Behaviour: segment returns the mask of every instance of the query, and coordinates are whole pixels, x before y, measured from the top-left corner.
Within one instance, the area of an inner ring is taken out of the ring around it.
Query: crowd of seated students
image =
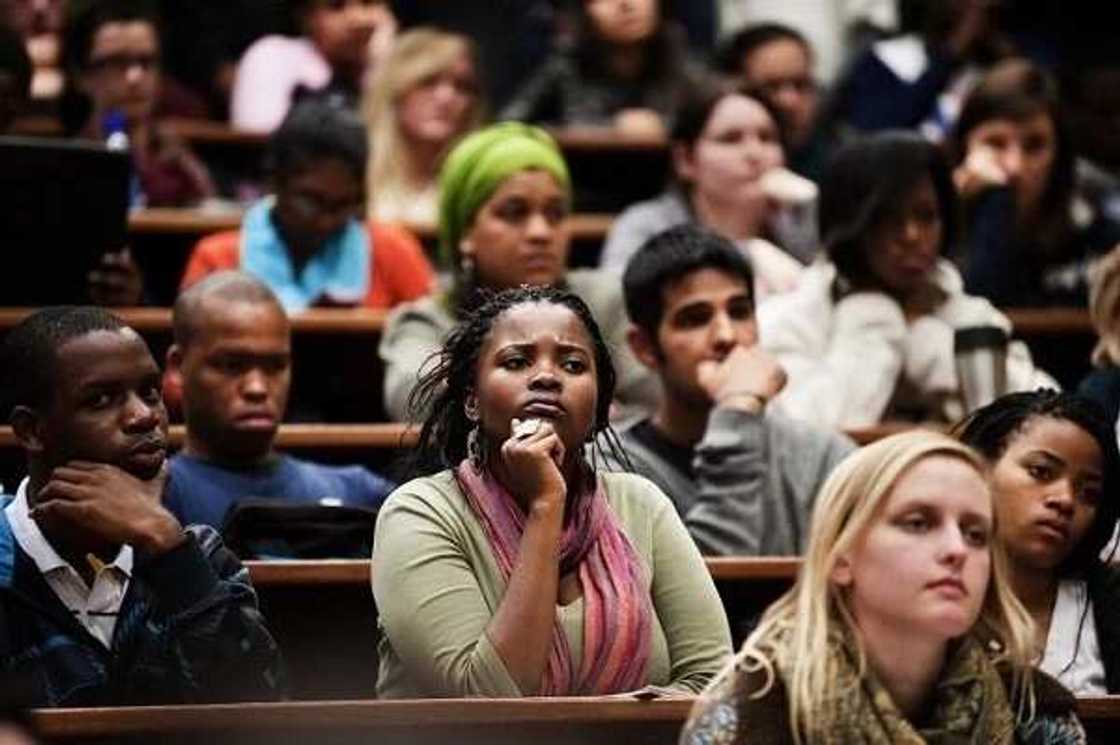
[[[924,742],[1083,743],[1071,696],[1120,692],[1120,649],[1112,606],[1119,590],[1108,547],[1118,516],[1115,253],[1091,267],[1120,237],[1105,202],[1083,190],[1053,75],[1040,63],[1013,55],[995,8],[974,0],[929,5],[918,31],[878,41],[853,56],[826,104],[804,30],[768,23],[741,30],[711,63],[732,80],[709,78],[659,0],[584,0],[569,8],[572,34],[523,84],[491,125],[477,40],[437,29],[403,29],[385,0],[294,2],[297,37],[267,35],[247,44],[236,70],[208,68],[210,92],[228,88],[232,125],[267,133],[268,194],[249,204],[238,229],[202,238],[185,263],[163,378],[144,341],[111,313],[88,307],[40,310],[5,335],[0,371],[2,409],[27,460],[27,477],[0,511],[0,686],[12,681],[37,706],[273,699],[286,691],[281,658],[243,567],[219,534],[247,497],[294,505],[340,504],[378,510],[372,553],[380,670],[368,689],[382,697],[701,694],[681,742]],[[417,428],[420,440],[391,482],[363,468],[319,466],[275,451],[293,370],[290,315],[322,306],[388,310],[379,345],[386,413]],[[136,204],[193,204],[216,194],[203,165],[160,124],[163,33],[146,3],[88,3],[65,17],[73,134],[98,141],[125,134],[136,166]],[[532,124],[595,126],[668,141],[672,174],[664,193],[619,215],[595,270],[568,268],[574,181],[555,138]],[[1082,394],[1059,393],[997,306],[1084,303],[1089,296],[1101,341]],[[738,656],[704,556],[805,556],[795,587],[766,611]],[[1007,340],[1005,396],[969,412],[953,352],[957,331],[994,326]],[[90,299],[107,306],[143,302],[142,276],[126,249],[109,255],[90,277]],[[28,60],[0,35],[0,113],[25,110]],[[893,421],[958,423],[951,435],[906,432],[860,450],[840,430]],[[183,451],[168,459],[164,392],[180,403],[187,426]],[[406,224],[435,224],[440,255],[427,257]]]
[[[142,338],[106,311],[88,306],[39,310],[8,333],[3,345],[3,407],[26,457],[28,475],[0,513],[0,688],[18,693],[21,703],[45,706],[76,706],[196,702],[276,698],[285,690],[279,651],[262,618],[245,568],[225,547],[214,528],[182,524],[161,502],[167,477],[167,415],[160,392],[160,370]]]

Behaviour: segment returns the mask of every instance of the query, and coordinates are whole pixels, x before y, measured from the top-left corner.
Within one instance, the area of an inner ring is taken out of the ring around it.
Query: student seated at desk
[[[445,289],[396,309],[388,319],[378,352],[385,366],[384,395],[386,409],[393,420],[422,419],[427,413],[409,409],[409,396],[417,382],[418,372],[460,320],[467,318],[490,292],[526,285],[553,285],[573,291],[591,307],[597,321],[609,336],[619,380],[616,391],[621,407],[637,411],[654,406],[658,386],[652,375],[631,357],[625,343],[626,318],[617,278],[586,270],[569,270],[572,188],[567,166],[554,140],[541,129],[514,122],[502,122],[472,133],[459,142],[444,161],[440,178],[439,238],[441,254],[452,275]]]
[[[669,499],[653,484],[637,475],[597,471],[594,437],[611,437],[608,415],[616,378],[608,347],[586,304],[572,293],[552,288],[521,287],[499,293],[464,320],[442,346],[438,365],[420,381],[419,393],[430,413],[419,436],[417,472],[424,475],[397,488],[381,510],[375,534],[373,588],[381,625],[379,697],[454,696],[498,697],[595,695],[626,692],[652,685],[684,693],[698,693],[731,652],[727,620],[711,578]]]
[[[237,66],[230,103],[231,123],[234,128],[267,133],[276,129],[288,113],[293,101],[303,93],[334,100],[355,111],[368,67],[373,69],[392,47],[398,25],[390,4],[385,0],[290,0],[282,4],[290,9],[302,35],[298,39],[271,33],[255,41],[243,54]]]
[[[673,501],[701,551],[708,554],[797,555],[804,550],[809,517],[818,489],[833,467],[855,447],[849,439],[767,410],[767,402],[783,388],[786,375],[775,359],[760,347],[754,313],[753,275],[749,264],[729,240],[696,225],[681,225],[650,238],[631,259],[622,280],[630,321],[629,343],[636,358],[659,376],[664,393],[653,416],[628,425],[619,435],[634,470],[658,484]]]
[[[774,402],[780,412],[820,426],[839,428],[867,427],[886,419],[955,421],[965,413],[954,357],[954,336],[957,329],[979,326],[995,327],[1010,335],[1011,322],[985,299],[965,293],[959,273],[943,255],[953,243],[957,204],[947,165],[936,147],[910,132],[884,132],[842,146],[831,161],[820,189],[819,226],[828,261],[818,261],[806,269],[796,291],[775,297],[759,307],[758,318],[762,345],[775,356],[790,378]],[[1022,390],[1054,382],[1035,367],[1028,348],[1014,340],[1007,346],[1006,379],[1009,390]]]
[[[107,706],[133,704],[188,703],[277,697],[281,683],[278,648],[264,624],[247,571],[225,547],[214,529],[203,526],[185,527],[160,503],[166,479],[167,416],[160,393],[160,372],[143,340],[114,316],[97,308],[67,307],[41,310],[7,333],[0,360],[5,405],[15,435],[27,455],[28,476],[0,512],[0,689],[24,688],[37,706]]]
[[[608,127],[623,135],[662,136],[669,130],[682,97],[701,76],[698,67],[689,59],[681,30],[663,17],[664,0],[585,0],[576,4],[576,34],[570,49],[557,51],[527,80],[498,118],[571,127]]]
[[[69,20],[65,48],[72,82],[78,94],[63,114],[67,130],[83,138],[103,141],[126,134],[137,182],[132,199],[133,206],[191,206],[216,195],[215,187],[206,168],[187,146],[164,127],[155,114],[162,82],[159,22],[151,6],[142,0],[117,0],[113,2],[88,3]]]
[[[183,451],[172,458],[165,504],[181,521],[222,527],[229,511],[245,496],[295,503],[314,504],[327,499],[348,505],[377,508],[394,486],[361,466],[336,467],[316,464],[274,452],[274,441],[287,404],[291,378],[291,345],[289,321],[275,296],[264,283],[244,273],[226,271],[209,276],[180,295],[173,309],[174,342],[167,354],[168,378],[173,387],[181,388],[187,435]]]
[[[1035,643],[1041,657],[1039,666],[1080,696],[1120,693],[1120,572],[1114,564],[1116,550],[1108,548],[1120,513],[1120,496],[1116,492],[1120,466],[1112,420],[1105,419],[1096,404],[1077,395],[1041,389],[1006,395],[977,410],[954,429],[959,439],[985,456],[991,465],[990,478],[997,517],[997,535],[1008,552],[1011,587],[1037,622]]]
[[[310,101],[297,105],[271,139],[268,153],[275,193],[248,208],[240,230],[224,232],[201,239],[191,255],[181,283],[183,290],[214,271],[239,268],[265,281],[289,313],[320,305],[385,308],[426,295],[433,285],[434,275],[419,243],[407,231],[374,222],[363,224],[360,218],[365,208],[366,130],[355,114],[324,102]]]
[[[925,743],[985,745],[1085,745],[1085,733],[1077,717],[1074,697],[1051,677],[1034,669],[1033,623],[1012,590],[1001,545],[994,540],[995,508],[986,480],[987,466],[975,452],[941,434],[915,430],[881,440],[848,457],[827,480],[815,505],[806,557],[794,587],[767,609],[758,627],[696,705],[680,740],[681,745],[790,745],[798,743],[921,745]]]

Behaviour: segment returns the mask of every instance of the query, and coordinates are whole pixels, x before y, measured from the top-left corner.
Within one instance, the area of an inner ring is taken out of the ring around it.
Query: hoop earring
[[[467,452],[468,458],[473,466],[480,470],[482,466],[482,450],[480,442],[479,426],[476,422],[474,427],[469,431],[467,439]]]

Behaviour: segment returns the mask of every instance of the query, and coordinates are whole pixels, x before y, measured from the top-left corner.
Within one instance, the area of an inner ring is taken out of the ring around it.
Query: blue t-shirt
[[[184,524],[206,524],[220,530],[228,512],[240,499],[252,497],[280,499],[294,503],[313,504],[328,500],[330,504],[377,509],[395,486],[362,466],[329,466],[304,461],[285,455],[279,455],[263,465],[241,470],[237,470],[209,463],[180,453],[170,460],[170,478],[165,492],[164,505]]]

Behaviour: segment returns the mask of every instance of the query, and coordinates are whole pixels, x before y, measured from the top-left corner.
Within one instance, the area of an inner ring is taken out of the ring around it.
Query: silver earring
[[[473,275],[475,268],[474,258],[466,254],[462,254],[460,260],[460,270],[462,277],[469,278]]]

